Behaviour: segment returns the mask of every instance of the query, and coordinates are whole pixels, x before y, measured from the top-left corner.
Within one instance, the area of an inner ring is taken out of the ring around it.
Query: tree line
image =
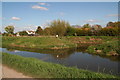
[[[58,20],[60,19],[56,20],[55,20],[49,23],[48,25],[49,26],[44,29],[41,28],[41,26],[38,26],[38,27],[35,32],[36,32],[36,35],[41,36],[45,35],[49,36],[53,36],[57,35],[62,36],[116,36],[120,35],[120,31],[119,33],[120,28],[118,27],[120,27],[120,23],[119,21],[117,22],[108,22],[105,27],[100,26],[102,25],[95,24],[97,25],[92,25],[92,26],[89,24],[85,24],[82,26],[77,26],[79,25],[73,26],[72,27],[69,23],[69,22],[62,20]],[[4,28],[6,29],[4,30],[8,33],[3,33],[3,35],[13,35],[17,33],[14,33],[14,26],[8,26]],[[25,32],[27,31],[21,31],[18,33],[22,36],[29,35]]]

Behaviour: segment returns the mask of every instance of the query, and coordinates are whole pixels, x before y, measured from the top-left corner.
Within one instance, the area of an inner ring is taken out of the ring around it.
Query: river
[[[120,64],[120,59],[119,61],[117,57],[107,57],[95,55],[87,53],[86,53],[83,51],[79,49],[73,49],[57,50],[40,50],[42,49],[29,50],[29,49],[25,51],[25,50],[12,49],[8,48],[0,48],[0,51],[1,49],[3,53],[4,52],[11,54],[19,55],[25,57],[33,57],[44,61],[49,62],[60,64],[71,67],[76,67],[80,69],[91,70],[89,71],[100,72],[109,74],[118,75],[119,75],[118,70],[118,64]]]

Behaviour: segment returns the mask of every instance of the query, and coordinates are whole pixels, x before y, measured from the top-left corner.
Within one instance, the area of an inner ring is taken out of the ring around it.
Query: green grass
[[[50,49],[61,49],[66,48],[79,47],[76,45],[80,42],[86,42],[86,44],[88,44],[87,42],[91,42],[95,43],[93,42],[97,43],[101,43],[103,42],[103,43],[108,41],[115,40],[114,38],[117,38],[113,36],[79,36],[77,37],[73,36],[69,36],[60,38],[50,37],[33,37],[29,36],[23,37],[15,37],[3,36],[2,39],[2,43],[3,47],[6,46],[15,47],[19,47],[34,48],[38,48],[45,49],[43,48]],[[89,40],[92,38],[97,39],[102,39],[100,40]]]
[[[95,53],[101,55],[108,55],[106,56],[116,55],[116,56],[120,55],[120,50],[119,41],[107,41],[107,42],[102,44],[91,46],[90,45],[86,51],[90,53]],[[99,51],[101,52],[96,52]]]
[[[72,43],[68,40],[65,39],[67,38],[63,38],[59,39],[61,38],[49,37],[28,37],[30,36],[26,37],[9,37],[5,36],[7,37],[2,37],[3,42],[2,40],[3,47],[4,46],[11,46],[15,47],[13,46],[18,47],[24,47],[28,48],[26,47],[31,48],[37,48],[46,49],[44,48],[49,49],[56,49],[67,48],[76,47],[76,44]]]
[[[37,78],[118,78],[118,77],[111,75],[101,73],[97,73],[85,70],[75,68],[71,67],[66,67],[62,65],[58,64],[50,63],[46,62],[33,58],[26,58],[21,56],[9,54],[7,53],[2,53],[3,64],[8,66],[18,71],[23,73],[23,74],[31,76]]]

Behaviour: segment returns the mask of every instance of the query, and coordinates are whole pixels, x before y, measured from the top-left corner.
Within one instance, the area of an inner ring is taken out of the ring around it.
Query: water
[[[120,62],[116,57],[111,57],[107,58],[109,57],[100,56],[89,54],[84,52],[79,49],[75,50],[77,49],[73,49],[59,50],[42,50],[38,49],[34,50],[28,50],[26,51],[18,50],[3,48],[0,48],[0,50],[2,49],[2,51],[8,53],[12,54],[19,55],[26,57],[33,57],[47,62],[51,62],[61,64],[66,66],[75,67],[82,69],[84,69],[96,72],[108,73],[109,74],[119,75],[118,72],[118,65]]]

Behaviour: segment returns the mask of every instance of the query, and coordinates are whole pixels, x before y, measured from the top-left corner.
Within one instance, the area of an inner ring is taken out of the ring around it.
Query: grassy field
[[[118,56],[120,54],[118,43],[118,37],[114,36],[76,36],[78,37],[72,36],[68,36],[60,38],[50,37],[36,37],[32,36],[22,37],[9,37],[5,36],[3,37],[2,38],[2,46],[5,47],[12,47],[25,48],[29,48],[34,49],[32,48],[41,49],[62,49],[73,48],[86,46],[88,47],[86,51],[90,53],[102,55],[113,56],[115,56],[113,55]]]
[[[5,46],[7,45],[8,46],[22,47],[35,48],[45,48],[49,49],[50,48],[55,49],[59,48],[57,49],[66,48],[78,47],[78,44],[82,45],[83,44],[90,44],[101,43],[105,41],[103,40],[110,40],[115,37],[106,37],[105,35],[105,37],[89,36],[78,36],[80,37],[69,36],[60,38],[50,37],[35,37],[31,36],[21,37],[13,37],[3,36],[2,39],[2,45]]]
[[[59,49],[66,48],[77,47],[76,44],[72,43],[68,40],[65,39],[67,38],[61,38],[63,39],[52,37],[33,37],[27,36],[29,37],[4,37],[2,38],[3,42],[2,41],[3,46],[7,46],[20,47],[33,48],[46,49],[44,48],[49,49]]]
[[[37,78],[118,78],[118,77],[111,75],[101,73],[97,73],[85,70],[78,69],[73,67],[66,67],[62,65],[58,64],[51,63],[45,62],[42,61],[34,58],[26,58],[21,56],[9,54],[7,53],[2,53],[3,64],[8,66],[18,71],[23,73],[23,74],[31,76]]]

